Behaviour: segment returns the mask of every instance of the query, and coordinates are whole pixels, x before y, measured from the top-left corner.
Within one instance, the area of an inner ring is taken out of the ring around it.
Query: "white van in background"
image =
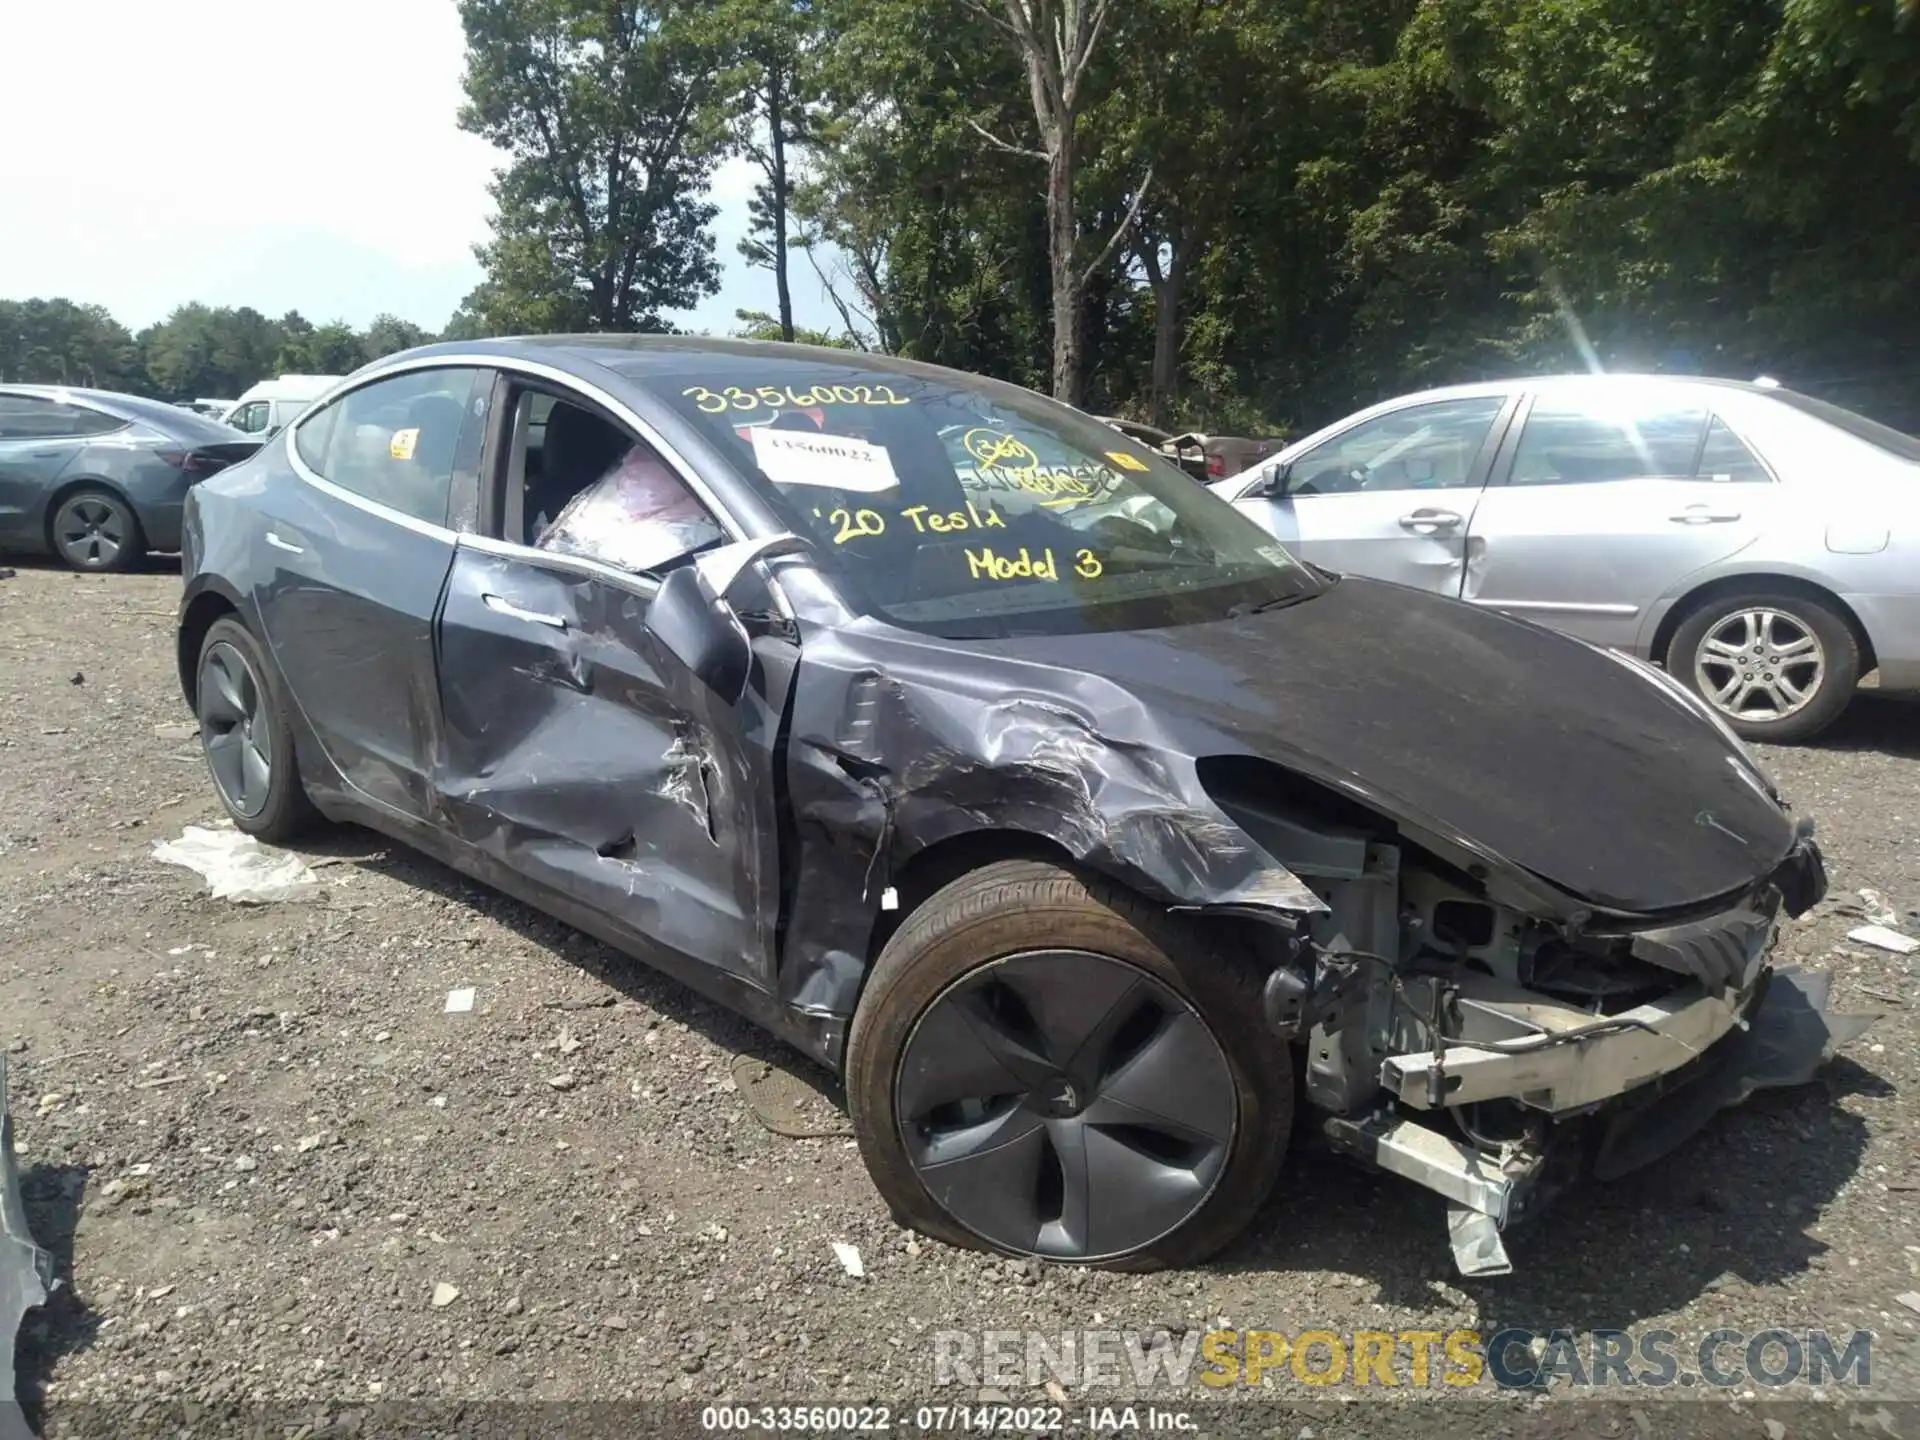
[[[223,418],[227,425],[264,439],[272,435],[295,418],[311,403],[344,377],[321,375],[282,375],[276,379],[259,382],[245,391]]]

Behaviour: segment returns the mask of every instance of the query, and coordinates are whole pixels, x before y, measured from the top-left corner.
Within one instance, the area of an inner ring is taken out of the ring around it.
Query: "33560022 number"
[[[729,412],[750,413],[760,409],[812,409],[835,405],[880,407],[909,405],[912,400],[898,394],[887,384],[859,385],[820,384],[804,391],[791,386],[762,385],[751,388],[729,386],[719,390],[697,385],[683,388],[682,395],[693,400],[697,409],[709,415]]]

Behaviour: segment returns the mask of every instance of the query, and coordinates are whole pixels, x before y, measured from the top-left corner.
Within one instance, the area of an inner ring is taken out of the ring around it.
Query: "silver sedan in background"
[[[1839,717],[1863,676],[1875,671],[1881,691],[1920,691],[1920,439],[1771,383],[1595,374],[1477,384],[1423,392],[1375,405],[1299,441],[1259,468],[1213,487],[1304,558],[1326,569],[1379,578],[1513,613],[1596,644],[1657,661],[1704,698],[1746,739],[1804,741]]]

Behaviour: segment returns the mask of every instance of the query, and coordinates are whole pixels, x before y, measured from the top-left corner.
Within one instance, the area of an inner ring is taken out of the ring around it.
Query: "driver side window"
[[[1289,493],[1296,496],[1460,488],[1470,484],[1476,458],[1507,400],[1500,395],[1409,406],[1364,422],[1295,459]]]
[[[502,517],[502,537],[557,554],[573,555],[632,572],[656,572],[724,538],[724,532],[670,464],[652,447],[598,411],[546,392],[524,391],[516,406]]]

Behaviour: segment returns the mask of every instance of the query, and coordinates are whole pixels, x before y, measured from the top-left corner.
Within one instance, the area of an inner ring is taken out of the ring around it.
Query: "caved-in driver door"
[[[779,884],[772,756],[785,694],[767,696],[761,670],[737,706],[722,701],[653,640],[644,623],[657,582],[642,576],[617,576],[573,558],[543,555],[471,538],[458,547],[440,622],[439,667],[446,747],[436,789],[448,828],[525,883],[603,916],[623,933],[663,952],[658,961],[671,971],[678,957],[729,973],[759,989],[771,989]]]

